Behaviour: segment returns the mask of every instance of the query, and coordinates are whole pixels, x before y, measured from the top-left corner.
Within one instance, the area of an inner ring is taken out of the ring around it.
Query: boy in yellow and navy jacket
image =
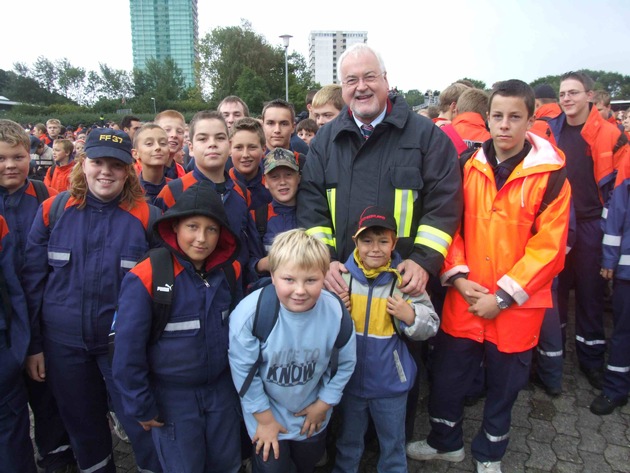
[[[435,335],[439,325],[439,319],[426,293],[418,297],[409,297],[396,289],[402,279],[396,268],[402,259],[395,251],[397,226],[394,217],[384,208],[370,206],[364,210],[359,221],[358,229],[353,238],[357,248],[344,264],[349,271],[347,281],[349,291],[343,298],[349,308],[355,326],[357,339],[357,362],[354,373],[346,386],[340,406],[342,422],[341,430],[337,443],[337,452],[334,473],[357,471],[364,448],[364,438],[369,416],[373,419],[380,446],[379,471],[407,473],[405,450],[405,418],[407,394],[413,385],[417,370],[415,363],[404,342],[403,336],[414,340],[425,340]]]

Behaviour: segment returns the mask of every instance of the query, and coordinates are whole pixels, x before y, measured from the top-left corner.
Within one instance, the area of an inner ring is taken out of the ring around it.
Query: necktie
[[[361,127],[361,131],[366,141],[369,137],[370,137],[374,129],[374,127],[370,125],[362,125]]]

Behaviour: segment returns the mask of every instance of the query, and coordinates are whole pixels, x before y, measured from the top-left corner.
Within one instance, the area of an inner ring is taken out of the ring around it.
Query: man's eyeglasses
[[[375,74],[371,73],[366,75],[361,78],[353,76],[346,77],[346,80],[341,82],[343,83],[341,84],[351,87],[358,85],[362,81],[366,84],[370,85],[376,83],[379,77],[385,75],[385,71],[379,74]]]
[[[560,99],[569,98],[573,98],[577,96],[582,93],[585,93],[585,91],[571,90],[568,91],[559,93],[559,97]]]

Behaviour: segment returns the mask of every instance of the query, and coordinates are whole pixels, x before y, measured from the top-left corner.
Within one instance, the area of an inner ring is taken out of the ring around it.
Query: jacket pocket
[[[394,189],[420,191],[423,187],[423,182],[420,170],[418,167],[412,166],[395,166],[390,169],[391,175],[391,181]]]

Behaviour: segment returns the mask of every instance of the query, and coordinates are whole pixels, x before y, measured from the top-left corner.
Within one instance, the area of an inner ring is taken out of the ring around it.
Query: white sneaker
[[[477,466],[476,473],[502,473],[501,466],[501,461],[491,462],[482,462],[476,461]]]
[[[412,459],[421,461],[432,460],[441,460],[451,462],[460,462],[464,460],[465,456],[464,448],[455,451],[445,452],[439,451],[428,445],[427,440],[420,440],[422,441],[412,442],[406,445],[406,455]]]

